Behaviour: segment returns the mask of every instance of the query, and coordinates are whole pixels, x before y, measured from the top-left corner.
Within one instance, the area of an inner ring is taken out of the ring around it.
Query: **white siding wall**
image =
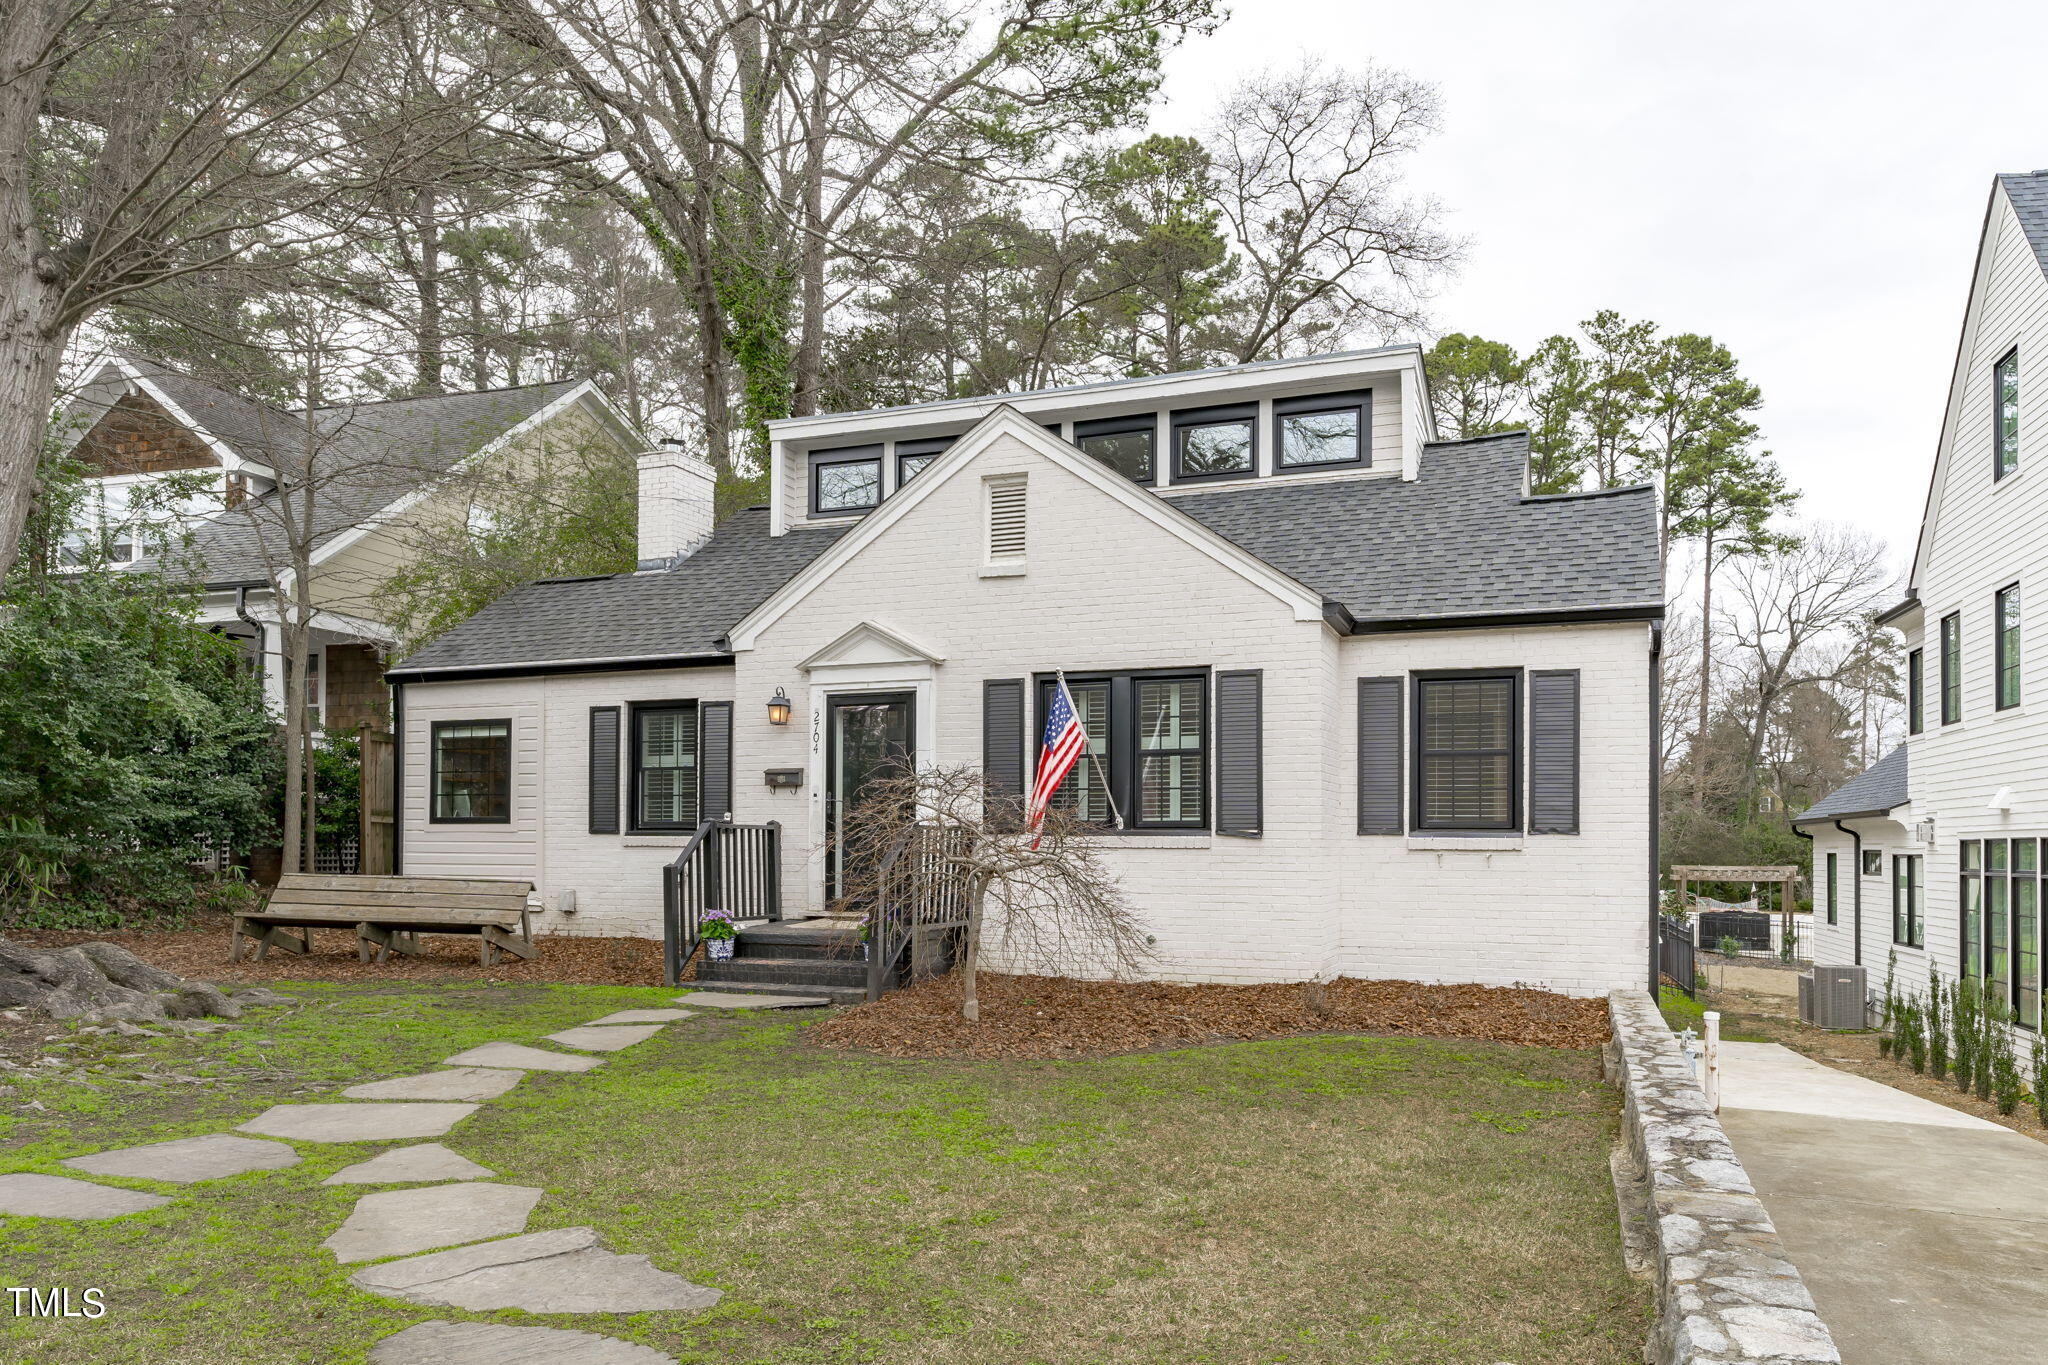
[[[1860,961],[1869,968],[1872,989],[1879,990],[1895,953],[1897,981],[1909,987],[1925,983],[1930,951],[1893,942],[1893,857],[1931,852],[1913,841],[1910,827],[1891,820],[1844,820],[1844,824],[1861,836],[1861,852],[1878,854],[1877,873],[1863,877],[1854,838],[1826,823],[1808,827],[1813,840],[1811,933],[1813,959],[1819,963],[1848,964],[1859,961],[1856,948],[1856,896],[1860,886],[1862,898],[1862,947]],[[1831,851],[1839,855],[1836,923],[1827,923],[1826,855]],[[1933,857],[1922,863],[1925,899],[1934,897]],[[1926,944],[1936,943],[1936,924],[1925,902],[1922,908]],[[1946,903],[1952,907],[1955,894],[1951,890]]]

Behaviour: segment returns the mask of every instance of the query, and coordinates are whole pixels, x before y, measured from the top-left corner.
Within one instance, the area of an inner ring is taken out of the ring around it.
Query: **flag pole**
[[[1084,750],[1093,763],[1112,813],[1114,829],[1121,830],[1125,828],[1123,817],[1112,791],[1100,756],[1093,751],[1092,741],[1086,741],[1086,728],[1083,722]],[[1068,689],[1063,670],[1055,670],[1059,685],[1072,706],[1071,693]],[[1076,711],[1076,721],[1081,719]]]

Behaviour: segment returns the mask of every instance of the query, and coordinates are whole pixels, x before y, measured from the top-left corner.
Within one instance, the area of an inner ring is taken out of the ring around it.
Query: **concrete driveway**
[[[1777,1044],[1724,1043],[1722,1122],[1837,1342],[1846,1365],[1946,1365],[1959,1360],[1998,1362],[2036,1359],[2048,1332],[2048,1146],[1996,1125],[1869,1079],[1829,1068]]]

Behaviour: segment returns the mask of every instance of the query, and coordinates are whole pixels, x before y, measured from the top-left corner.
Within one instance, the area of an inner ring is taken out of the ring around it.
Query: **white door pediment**
[[[927,669],[944,661],[942,656],[897,630],[870,621],[860,623],[804,660],[801,667],[807,671],[846,668],[868,668],[893,665],[918,665]]]

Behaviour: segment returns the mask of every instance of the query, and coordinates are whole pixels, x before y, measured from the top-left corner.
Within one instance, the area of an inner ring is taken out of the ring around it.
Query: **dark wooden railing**
[[[780,822],[748,825],[709,819],[698,826],[675,860],[662,869],[665,983],[675,986],[698,945],[705,914],[718,909],[734,920],[780,920],[779,851]]]
[[[947,854],[964,846],[968,831],[915,824],[904,831],[885,854],[876,874],[876,901],[869,916],[868,1000],[876,1000],[895,983],[903,955],[910,952],[912,972],[938,967],[969,922],[969,890],[965,872]]]
[[[1687,920],[1659,915],[1659,965],[1660,981],[1668,981],[1689,996],[1696,994],[1696,953],[1691,924]]]

